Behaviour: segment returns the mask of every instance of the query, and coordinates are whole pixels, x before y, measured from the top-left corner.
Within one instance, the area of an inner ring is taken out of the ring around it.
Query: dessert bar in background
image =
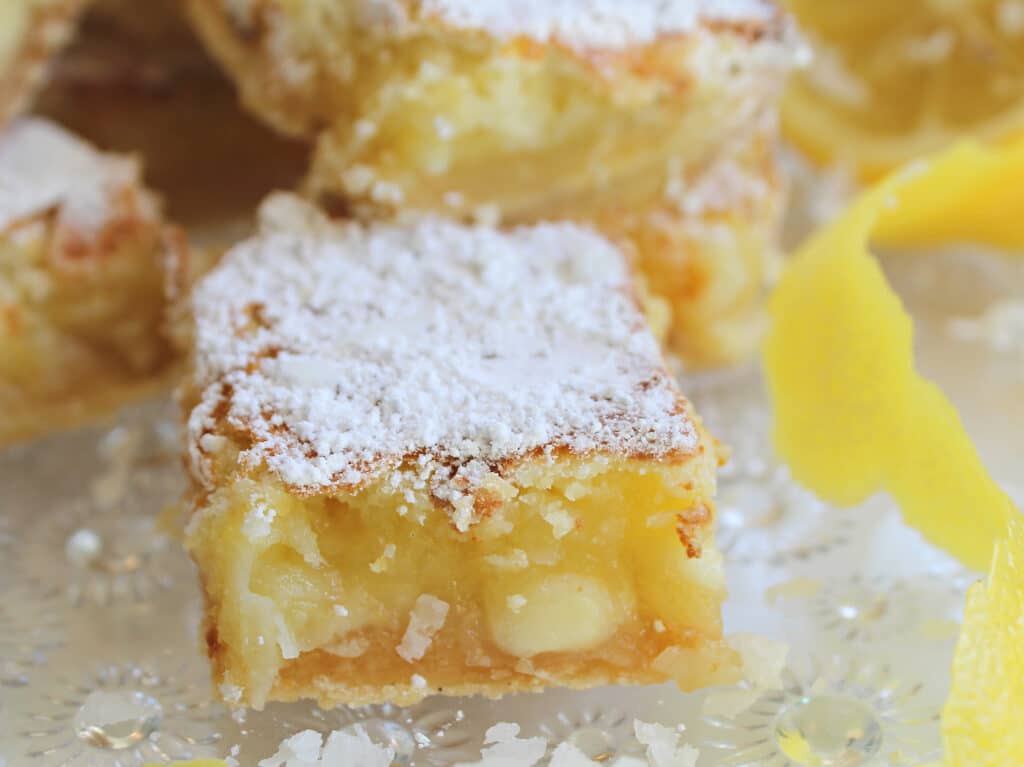
[[[693,363],[726,362],[749,354],[759,334],[759,300],[770,265],[784,191],[775,166],[776,100],[792,58],[785,17],[770,0],[613,1],[369,0],[189,0],[190,15],[209,48],[235,79],[247,106],[282,131],[317,141],[307,191],[328,207],[372,219],[428,212],[458,219],[510,224],[566,219],[595,226],[617,240],[637,266],[646,290],[671,311],[662,322],[671,348]]]
[[[197,39],[177,0],[146,0],[144,7],[135,0],[93,0],[83,14],[75,38],[55,61],[48,86],[40,93],[36,109],[104,150],[139,154],[144,164],[146,181],[164,200],[168,215],[187,230],[192,240],[217,247],[230,245],[251,228],[259,202],[271,190],[293,188],[301,179],[307,164],[308,148],[301,142],[283,138],[240,106],[233,86]]]
[[[149,390],[168,370],[172,356],[163,332],[165,302],[163,261],[171,250],[178,250],[174,263],[189,263],[181,234],[164,224],[156,198],[141,185],[138,163],[128,157],[101,153],[53,123],[37,118],[20,118],[0,133],[0,414],[0,442],[31,436],[53,427],[66,426],[116,406],[135,394]]]
[[[724,595],[723,563],[714,543],[715,444],[665,368],[657,341],[646,325],[622,251],[592,231],[562,222],[501,230],[431,218],[398,224],[332,223],[299,198],[278,195],[264,206],[262,232],[232,249],[193,292],[195,353],[184,391],[191,486],[186,541],[199,569],[206,598],[205,638],[220,693],[230,704],[262,707],[267,701],[314,697],[323,707],[384,701],[407,704],[434,693],[502,695],[516,691],[674,680],[686,690],[736,677],[738,657],[722,640],[719,607]]]

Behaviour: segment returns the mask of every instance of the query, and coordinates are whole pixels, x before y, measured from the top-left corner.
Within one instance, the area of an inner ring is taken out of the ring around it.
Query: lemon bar
[[[788,188],[777,166],[775,120],[769,115],[762,127],[728,155],[712,159],[683,179],[671,176],[662,195],[632,206],[610,198],[578,221],[594,226],[628,252],[632,267],[650,299],[668,307],[658,332],[666,347],[681,356],[690,367],[722,365],[748,358],[759,342],[764,328],[763,300],[780,262],[779,236]]]
[[[401,223],[332,223],[297,198],[278,196],[265,203],[260,233],[233,248],[193,291],[194,355],[182,396],[187,416],[187,462],[192,477],[186,540],[201,575],[206,601],[205,638],[219,690],[228,703],[259,707],[268,701],[314,698],[321,704],[411,703],[433,693],[499,695],[548,687],[674,681],[686,689],[734,678],[738,659],[721,638],[722,560],[714,545],[715,445],[664,366],[657,342],[644,321],[623,253],[595,232],[566,222],[502,230],[430,217]]]
[[[507,220],[543,217],[565,204],[575,208],[599,194],[642,195],[661,189],[671,163],[688,168],[747,130],[752,117],[772,108],[786,68],[783,16],[770,0],[645,0],[627,3],[610,0],[559,0],[555,2],[488,0],[189,0],[191,14],[201,35],[238,83],[246,104],[283,130],[319,139],[312,186],[363,205],[424,209],[446,206],[456,214],[494,207]]]
[[[87,0],[0,0],[0,126],[4,125],[27,107],[36,90],[43,84],[51,58],[71,36],[78,17]]]
[[[164,304],[162,260],[169,249],[182,251],[176,261],[188,263],[180,235],[163,223],[156,199],[140,185],[139,168],[131,158],[100,153],[55,124],[38,118],[21,118],[0,135],[0,443],[80,420],[147,389],[166,368],[170,353],[161,328]]]
[[[646,286],[671,312],[668,346],[694,364],[727,362],[748,354],[758,336],[763,277],[770,269],[784,193],[772,156],[777,140],[776,101],[793,57],[786,17],[771,0],[558,0],[554,2],[490,0],[313,0],[189,0],[190,15],[209,48],[231,74],[250,108],[283,131],[316,140],[306,191],[321,202],[364,217],[379,218],[426,211],[462,220],[514,223],[572,219],[599,228],[632,253]],[[676,189],[699,187],[713,165],[740,164],[744,182],[767,189],[771,198],[753,210],[739,201],[713,215],[675,205]]]

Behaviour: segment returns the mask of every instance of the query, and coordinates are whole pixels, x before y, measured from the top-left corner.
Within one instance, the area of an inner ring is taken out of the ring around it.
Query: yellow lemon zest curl
[[[914,368],[912,321],[868,248],[869,241],[889,245],[927,245],[948,241],[973,241],[1000,247],[1024,247],[1024,143],[996,150],[965,141],[929,160],[916,162],[863,193],[841,217],[812,235],[792,258],[768,304],[772,325],[764,347],[763,364],[775,414],[775,447],[798,480],[832,503],[852,505],[883,489],[895,496],[907,523],[972,568],[984,569],[1016,508],[986,471],[955,410],[937,386],[920,375]]]

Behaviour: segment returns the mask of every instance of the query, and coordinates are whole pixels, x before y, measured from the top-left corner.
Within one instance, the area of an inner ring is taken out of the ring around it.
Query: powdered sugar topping
[[[429,219],[399,226],[332,225],[316,219],[312,209],[290,198],[277,198],[267,209],[261,235],[234,248],[196,290],[196,385],[203,397],[190,419],[191,442],[201,479],[203,437],[224,423],[247,434],[253,443],[240,458],[251,465],[265,464],[289,486],[312,493],[333,486],[357,487],[400,465],[444,467],[450,501],[457,506],[459,492],[480,483],[495,464],[545,450],[654,456],[685,455],[695,451],[698,439],[681,395],[663,367],[659,349],[634,300],[623,255],[600,236],[569,224],[548,224],[505,232]]]
[[[481,30],[499,38],[527,37],[542,42],[557,42],[575,49],[619,49],[649,43],[662,35],[686,33],[696,28],[703,21],[717,21],[762,24],[772,19],[778,11],[770,0],[421,0],[421,11],[454,26]]]
[[[82,233],[97,232],[105,224],[119,190],[139,182],[139,172],[136,163],[129,159],[101,153],[52,122],[37,118],[24,118],[9,126],[0,137],[0,230],[18,222],[59,208],[62,221]]]

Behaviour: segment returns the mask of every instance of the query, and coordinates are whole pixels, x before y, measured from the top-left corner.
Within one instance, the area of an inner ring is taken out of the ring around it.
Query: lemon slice
[[[968,595],[963,624],[954,657],[952,687],[942,715],[942,730],[947,762],[950,767],[1005,767],[1009,765],[1024,765],[1024,728],[1021,717],[1024,706],[1024,523],[1015,518],[1011,523],[1007,537],[997,545],[986,582],[975,584]]]
[[[936,226],[954,239],[976,238],[995,245],[1017,242],[1024,227],[1024,196],[1019,193],[1023,177],[1014,155],[1003,163],[1005,152],[966,143],[894,175],[862,195],[839,219],[811,236],[790,261],[769,303],[771,326],[763,351],[763,364],[775,414],[775,445],[796,479],[830,501],[851,505],[885,488],[897,499],[906,520],[928,539],[979,571],[988,565],[994,544],[1017,511],[987,472],[952,406],[935,385],[921,377],[914,368],[912,321],[867,248],[873,232],[900,242],[929,241]],[[1008,218],[995,228],[986,230],[987,213],[969,196],[982,186],[991,193],[988,202]],[[973,177],[980,187],[938,184],[957,177]],[[951,211],[959,215],[940,221]]]
[[[783,0],[816,50],[815,62],[792,78],[783,101],[783,129],[791,140],[813,158],[824,163],[839,162],[857,169],[863,178],[875,178],[906,161],[943,148],[956,138],[968,135],[988,140],[1013,136],[1024,130],[1024,0]]]

